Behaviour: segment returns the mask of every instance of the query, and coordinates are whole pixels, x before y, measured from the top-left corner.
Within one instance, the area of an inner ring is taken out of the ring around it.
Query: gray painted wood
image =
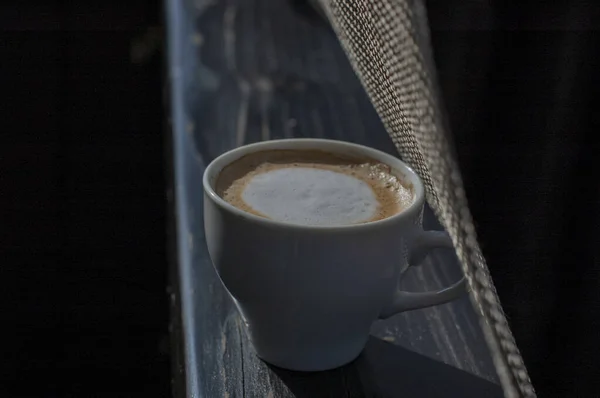
[[[501,396],[494,369],[475,314],[467,298],[433,308],[404,313],[373,325],[371,338],[364,352],[357,361],[342,368],[320,373],[298,373],[270,367],[255,356],[244,325],[214,271],[206,250],[203,231],[201,178],[205,165],[222,152],[240,145],[261,140],[289,137],[324,137],[355,142],[397,154],[330,28],[303,3],[280,0],[173,0],[166,2],[167,16],[170,100],[173,159],[174,248],[172,293],[173,333],[181,348],[174,367],[175,393],[192,397],[324,397]],[[430,256],[422,266],[414,269],[405,277],[404,288],[413,291],[438,288],[459,279],[460,271],[453,254],[440,252]],[[439,225],[427,209],[424,222],[426,229],[438,229]]]

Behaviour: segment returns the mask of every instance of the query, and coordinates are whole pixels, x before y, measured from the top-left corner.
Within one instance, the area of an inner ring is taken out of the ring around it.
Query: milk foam
[[[293,224],[324,226],[349,225],[371,222],[391,217],[411,204],[414,198],[412,186],[408,184],[386,164],[367,158],[360,158],[314,150],[273,150],[257,152],[243,156],[225,167],[220,172],[215,185],[216,193],[230,204],[246,212],[263,217]]]
[[[380,204],[370,185],[359,179],[343,173],[324,169],[301,167],[288,167],[268,171],[255,175],[246,184],[242,193],[242,198],[250,208],[271,219],[299,224],[314,225],[339,225],[366,222],[374,217]]]

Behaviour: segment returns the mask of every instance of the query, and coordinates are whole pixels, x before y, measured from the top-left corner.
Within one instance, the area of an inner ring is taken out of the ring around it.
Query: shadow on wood
[[[272,371],[277,374],[295,396],[299,398],[332,397],[363,397],[376,398],[399,397],[407,398],[434,397],[490,398],[503,396],[501,388],[495,384],[466,372],[374,337],[370,337],[364,352],[352,363],[340,368],[324,372],[294,372],[269,365]]]

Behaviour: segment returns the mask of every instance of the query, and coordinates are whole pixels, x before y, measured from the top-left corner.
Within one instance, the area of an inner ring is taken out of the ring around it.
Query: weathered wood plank
[[[174,158],[178,268],[187,395],[195,397],[328,397],[461,396],[498,396],[501,390],[494,384],[496,376],[473,310],[467,298],[438,307],[405,313],[373,325],[371,339],[358,361],[339,369],[318,373],[297,373],[271,367],[256,357],[243,324],[214,271],[206,250],[203,231],[201,178],[205,165],[222,152],[245,143],[285,137],[323,137],[356,142],[396,154],[395,150],[330,28],[299,2],[279,0],[175,0],[168,2],[168,18]],[[452,254],[436,252],[420,267],[411,270],[403,282],[406,290],[434,289],[458,279],[461,273]],[[440,228],[428,209],[425,215],[426,228]]]

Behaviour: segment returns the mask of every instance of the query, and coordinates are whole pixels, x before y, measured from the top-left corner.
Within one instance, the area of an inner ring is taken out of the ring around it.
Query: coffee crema
[[[322,226],[334,226],[366,223],[383,219],[392,216],[410,205],[414,199],[412,186],[392,172],[392,168],[387,164],[368,158],[359,158],[317,150],[266,150],[246,155],[226,166],[217,177],[216,186],[216,193],[228,203],[248,213],[274,220],[296,224]]]

